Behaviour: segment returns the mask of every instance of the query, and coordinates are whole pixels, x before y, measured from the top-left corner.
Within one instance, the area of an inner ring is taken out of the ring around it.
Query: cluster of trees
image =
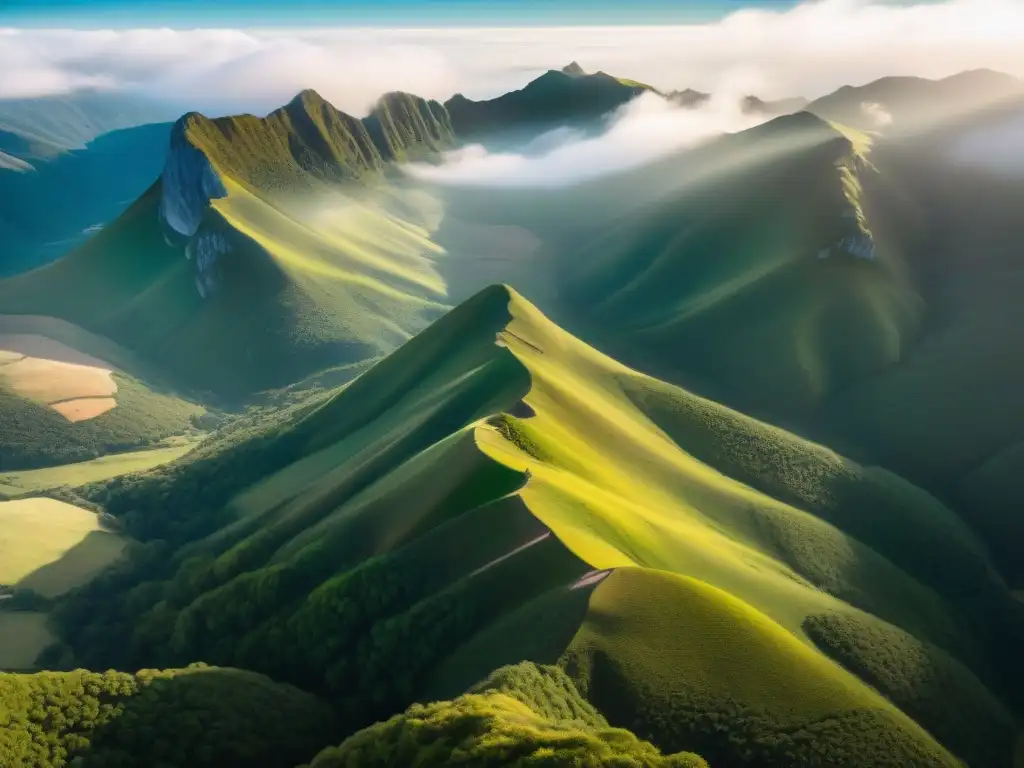
[[[129,535],[140,541],[167,541],[177,545],[204,537],[224,523],[223,506],[241,489],[295,461],[307,436],[295,429],[297,422],[325,398],[323,394],[316,394],[302,399],[293,407],[276,411],[254,408],[220,428],[216,435],[176,462],[142,473],[129,474],[83,487],[82,494],[122,521]]]
[[[690,752],[664,755],[654,746],[623,729],[613,728],[583,699],[563,671],[553,667],[541,667],[528,662],[499,670],[474,692],[449,701],[413,705],[403,713],[358,732],[337,747],[325,749],[306,768],[388,768],[413,764],[422,768],[441,768],[470,765],[480,768],[515,766],[522,768],[708,768],[704,760]]]
[[[941,648],[921,640],[895,627],[852,614],[823,614],[807,617],[803,626],[808,635],[821,650],[880,692],[926,729],[950,750],[972,766],[1011,767],[1016,728],[1013,717],[968,668]]]
[[[312,756],[337,733],[335,718],[330,706],[310,695],[251,672],[194,665],[184,670],[142,671],[134,675],[110,671],[103,674],[83,671],[0,675],[0,764],[6,768],[187,768],[290,768]]]

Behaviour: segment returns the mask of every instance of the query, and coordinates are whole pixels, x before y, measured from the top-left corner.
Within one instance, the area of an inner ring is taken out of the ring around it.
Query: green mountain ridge
[[[627,727],[665,752],[696,751],[713,765],[812,764],[821,749],[842,763],[861,757],[873,765],[957,765],[949,750],[977,765],[1010,765],[1014,722],[993,692],[1008,683],[986,666],[998,658],[1004,675],[1017,646],[1004,621],[1014,602],[970,531],[940,502],[882,470],[861,467],[817,446],[622,366],[560,330],[511,289],[494,286],[455,309],[341,391],[244,440],[210,445],[154,474],[112,483],[94,495],[142,541],[163,539],[177,557],[143,556],[85,587],[58,610],[64,639],[88,666],[179,666],[195,659],[258,670],[328,696],[341,711],[348,732],[394,714],[415,700],[456,697],[497,667],[524,660],[559,665],[613,726]],[[876,656],[898,641],[945,673],[944,696],[921,701],[903,694],[919,667]],[[971,700],[970,723],[945,715],[938,702]],[[202,487],[207,503],[182,505]],[[727,732],[711,725],[728,717]]]

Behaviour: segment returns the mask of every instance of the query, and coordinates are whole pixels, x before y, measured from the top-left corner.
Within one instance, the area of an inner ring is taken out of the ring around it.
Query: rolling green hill
[[[906,765],[1010,765],[1016,725],[1004,705],[1020,637],[1010,635],[1005,618],[1017,606],[972,532],[941,502],[884,470],[857,465],[822,447],[622,366],[561,330],[510,288],[495,286],[462,304],[340,391],[203,446],[167,468],[90,492],[147,544],[133,561],[91,583],[58,608],[58,626],[78,661],[94,667],[178,666],[197,660],[258,670],[327,696],[340,711],[347,732],[396,714],[414,701],[457,698],[497,667],[526,660],[559,666],[611,726],[627,728],[665,752],[694,751],[714,765],[818,765],[823,753],[843,764]],[[923,663],[941,672],[943,697],[921,699],[904,693]],[[885,657],[892,647],[906,647],[909,656]]]

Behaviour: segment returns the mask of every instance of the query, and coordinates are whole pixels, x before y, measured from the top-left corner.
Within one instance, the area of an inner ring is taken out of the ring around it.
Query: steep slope
[[[477,102],[458,94],[444,103],[456,134],[462,140],[498,140],[538,133],[563,125],[578,125],[584,127],[642,93],[655,90],[642,83],[616,78],[603,72],[588,74],[580,71],[550,70],[520,89],[490,100]]]
[[[923,307],[904,264],[898,207],[871,164],[867,141],[805,113],[777,120],[710,146],[704,157],[681,158],[685,174],[694,180],[655,198],[650,205],[594,218],[601,225],[574,242],[567,237],[559,263],[574,322],[586,337],[626,361],[777,422],[792,423],[796,415],[811,413],[830,394],[899,360],[917,332]],[[616,182],[603,196],[612,202],[619,191],[647,177],[637,173]]]
[[[1003,612],[1013,601],[972,533],[940,502],[885,471],[858,466],[827,450],[624,367],[565,333],[509,288],[494,286],[450,313],[335,395],[283,416],[248,439],[209,445],[164,471],[111,485],[95,495],[139,537],[169,540],[180,553],[170,561],[152,554],[92,585],[60,609],[64,638],[90,666],[182,663],[196,659],[257,669],[331,696],[353,729],[401,710],[415,698],[456,696],[499,666],[524,660],[560,664],[612,725],[626,726],[665,751],[695,750],[715,765],[816,765],[822,753],[884,765],[956,765],[952,752],[977,765],[1009,765],[1014,721],[987,686],[1006,679],[1017,638],[1004,633]],[[914,721],[895,702],[914,661],[889,677],[859,678],[878,650],[903,637],[950,673],[943,700],[972,702],[970,719],[950,721],[941,709],[914,704]],[[832,660],[814,626],[855,639],[841,664]]]
[[[429,227],[437,225],[436,205],[429,197],[400,195],[382,181],[386,163],[446,147],[453,138],[442,106],[403,94],[385,95],[369,118],[358,120],[338,111],[311,92],[304,92],[288,105],[262,119],[250,116],[213,120],[191,113],[176,123],[161,179],[123,215],[83,246],[49,267],[0,283],[0,302],[9,312],[57,314],[157,360],[180,381],[233,397],[284,385],[326,366],[369,359],[388,351],[444,311],[445,286],[433,262],[445,251],[429,240]]]
[[[923,333],[897,365],[835,397],[818,416],[828,435],[840,435],[883,464],[949,498],[987,541],[1008,577],[1023,584],[1024,531],[1016,506],[1020,453],[1017,447],[1024,438],[1024,420],[1018,395],[1024,376],[1017,350],[1021,344],[1019,294],[1021,268],[1019,243],[1024,231],[1019,212],[1024,196],[1024,176],[1006,164],[1020,145],[988,138],[986,155],[964,157],[963,146],[1024,115],[1024,103],[1018,101],[983,111],[907,142],[879,147],[878,167],[915,205],[920,214],[918,233],[907,253],[926,311]]]

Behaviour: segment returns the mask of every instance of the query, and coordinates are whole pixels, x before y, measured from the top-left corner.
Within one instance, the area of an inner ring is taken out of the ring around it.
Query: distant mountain
[[[681,91],[671,91],[665,95],[668,99],[685,107],[698,107],[703,105],[710,101],[712,94],[688,88]]]
[[[570,65],[561,71],[550,70],[520,89],[488,101],[472,101],[459,94],[445,102],[456,134],[462,141],[527,132],[538,132],[563,125],[587,125],[644,92],[656,92],[651,86],[629,80],[616,78],[603,72],[586,75],[578,65]]]
[[[910,77],[886,77],[862,86],[846,86],[807,105],[808,110],[825,118],[862,130],[885,130],[898,133],[926,129],[944,121],[966,115],[1007,98],[1024,93],[1024,81],[1006,74],[989,70],[971,70],[939,80]]]
[[[66,151],[84,148],[89,142],[103,134],[120,129],[148,124],[172,121],[176,116],[174,107],[140,96],[111,92],[85,90],[62,96],[19,99],[0,99],[0,151],[30,164],[48,160]]]
[[[741,108],[746,113],[774,115],[790,114],[805,109],[809,103],[807,99],[800,97],[796,97],[765,101],[756,96],[748,95],[741,101]]]
[[[1010,767],[1015,723],[994,692],[1007,682],[984,662],[1019,650],[1018,638],[1004,634],[1000,611],[1014,603],[971,531],[943,504],[886,471],[858,466],[829,450],[618,364],[565,332],[509,287],[492,286],[458,307],[346,387],[264,425],[226,435],[155,475],[113,484],[98,495],[136,538],[172,543],[180,559],[138,558],[119,572],[76,593],[56,617],[64,640],[90,668],[151,666],[197,658],[254,669],[320,694],[337,705],[344,734],[389,717],[414,702],[458,697],[505,663],[547,664],[581,716],[630,727],[666,752],[690,750],[721,766],[816,765],[823,751],[838,764],[958,766],[958,758],[994,768]],[[548,687],[527,674],[516,697]],[[547,716],[567,719],[564,706]]]
[[[0,278],[49,262],[71,250],[121,213],[149,186],[162,167],[166,156],[171,123],[161,123],[114,131],[90,140],[83,149],[70,149],[34,165],[9,157],[9,171],[4,171],[4,159],[0,155],[0,234],[5,246],[0,263]]]

